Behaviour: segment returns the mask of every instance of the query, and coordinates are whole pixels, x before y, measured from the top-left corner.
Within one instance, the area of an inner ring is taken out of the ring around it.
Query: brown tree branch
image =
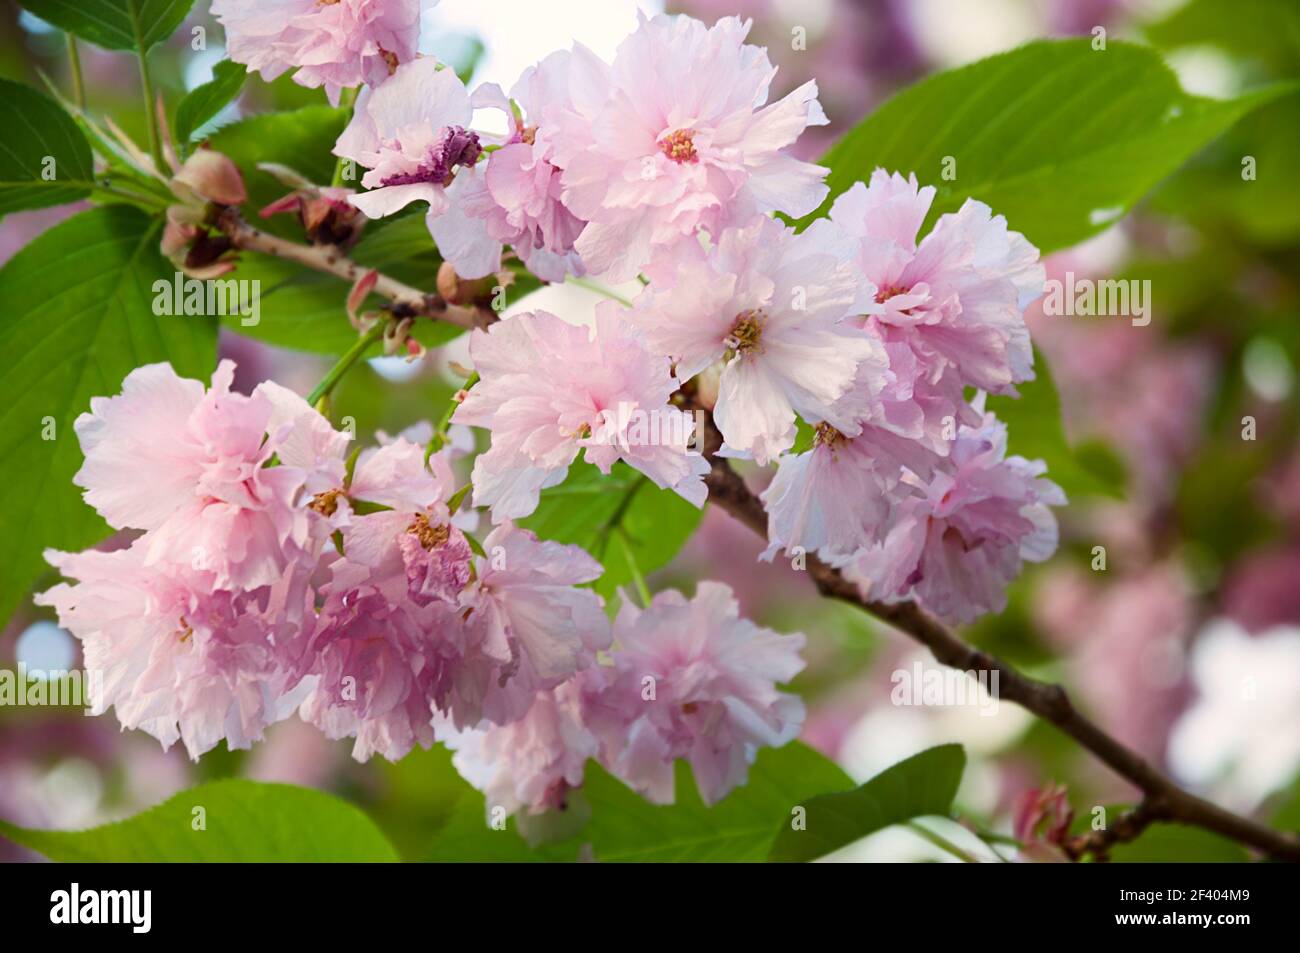
[[[1079,860],[1089,855],[1100,861],[1109,860],[1110,849],[1118,844],[1128,843],[1138,838],[1151,824],[1162,820],[1158,813],[1148,801],[1144,800],[1134,808],[1122,813],[1112,820],[1105,829],[1089,832],[1066,838],[1061,848],[1073,860]]]
[[[235,207],[223,207],[216,218],[215,226],[228,237],[234,247],[288,260],[313,270],[336,276],[350,285],[372,270],[346,257],[336,246],[302,244],[277,237],[248,224]],[[429,294],[380,273],[372,290],[390,302],[390,309],[396,317],[426,317],[468,328],[483,327],[497,319],[491,308],[452,304],[437,294]]]
[[[1079,852],[1095,848],[1104,854],[1111,844],[1134,838],[1152,822],[1178,823],[1200,827],[1254,848],[1274,858],[1300,862],[1300,838],[1233,813],[1182,789],[1171,779],[1078,711],[1062,686],[1030,678],[999,659],[972,646],[913,602],[885,603],[868,600],[842,573],[809,553],[806,568],[821,594],[858,606],[885,621],[928,648],[940,663],[958,670],[997,673],[1000,698],[1013,702],[1057,727],[1145,794],[1139,807],[1117,819],[1111,836],[1078,841]],[[767,517],[762,503],[724,457],[715,456],[722,438],[705,410],[702,449],[712,468],[706,478],[710,501],[767,539]],[[703,410],[687,395],[686,407]]]

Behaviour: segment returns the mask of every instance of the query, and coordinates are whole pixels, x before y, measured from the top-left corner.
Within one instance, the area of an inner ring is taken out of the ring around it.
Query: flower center
[[[815,426],[815,435],[814,440],[816,444],[826,446],[833,449],[846,440],[843,434],[826,422],[821,422]]]
[[[315,495],[309,504],[308,508],[324,516],[332,516],[337,510],[339,497],[344,493],[341,489],[332,489]]]
[[[894,286],[889,286],[878,290],[875,299],[876,303],[882,304],[889,299],[898,295],[907,293],[908,289],[906,288]]]
[[[678,129],[669,134],[660,141],[661,150],[669,159],[679,164],[688,163],[694,163],[698,161],[698,154],[693,142],[694,130],[688,129]]]
[[[431,183],[446,186],[452,181],[456,168],[474,166],[483,151],[477,134],[458,126],[449,126],[444,128],[438,138],[430,147],[424,162],[414,172],[402,173],[385,178],[381,183],[381,187],[422,183]]]
[[[743,354],[757,349],[761,341],[763,311],[756,309],[749,309],[739,313],[736,317],[735,323],[725,343],[739,353]]]
[[[381,56],[385,62],[390,76],[395,73],[400,64],[397,55],[393,52],[380,47],[379,51]],[[339,0],[322,0],[323,3],[335,3]]]
[[[426,514],[416,514],[412,522],[405,531],[416,537],[425,550],[430,550],[445,543],[449,537],[450,527],[444,524],[432,525]]]

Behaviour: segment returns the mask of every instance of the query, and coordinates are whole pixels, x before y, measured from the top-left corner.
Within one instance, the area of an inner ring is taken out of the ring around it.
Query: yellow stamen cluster
[[[447,524],[432,525],[425,514],[416,514],[412,523],[408,526],[406,531],[417,538],[424,550],[430,550],[445,543],[449,539],[450,528]]]
[[[343,494],[343,489],[332,489],[313,496],[308,508],[324,516],[333,516],[337,509],[339,497]]]
[[[741,354],[758,349],[761,342],[763,314],[761,310],[750,309],[739,313],[736,319],[727,341],[728,346]]]
[[[694,131],[689,129],[677,129],[661,140],[660,145],[662,151],[668,158],[677,163],[693,163],[698,161],[698,154],[693,142]]]
[[[821,422],[815,426],[815,442],[833,449],[846,439],[843,434],[826,422]]]

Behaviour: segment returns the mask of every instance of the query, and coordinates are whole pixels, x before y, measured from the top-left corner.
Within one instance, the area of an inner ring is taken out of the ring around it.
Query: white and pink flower
[[[1005,587],[1019,572],[1024,561],[1041,562],[1056,550],[1059,530],[1050,506],[1064,505],[1066,497],[1057,485],[1042,477],[1046,464],[1006,454],[1006,426],[988,414],[980,428],[962,428],[954,442],[947,462],[928,483],[917,480],[912,493],[897,505],[890,531],[881,544],[858,552],[845,569],[867,598],[894,602],[914,597],[935,614],[949,622],[970,622],[983,613],[1001,611],[1006,605]]]
[[[179,377],[168,364],[155,364],[136,369],[124,379],[120,396],[92,398],[90,411],[74,423],[86,460],[73,481],[86,490],[85,499],[114,527],[150,531],[143,544],[144,565],[176,564],[204,573],[212,589],[251,589],[276,583],[291,563],[319,549],[325,538],[314,530],[304,498],[341,482],[348,435],[337,431],[299,396],[271,382],[263,383],[249,397],[230,390],[235,364],[223,361],[206,393],[201,382]]]
[[[508,814],[538,814],[567,808],[570,791],[582,785],[587,761],[599,755],[599,743],[584,722],[589,676],[602,674],[594,669],[579,674],[555,688],[536,693],[522,718],[505,725],[494,725],[449,735],[445,743],[454,750],[453,763],[465,780],[485,794],[489,811],[501,807]]]
[[[563,172],[563,202],[574,215],[589,222],[575,245],[589,271],[617,280],[631,279],[662,249],[694,237],[702,228],[716,235],[724,227],[744,221],[757,212],[781,211],[796,217],[811,213],[826,198],[825,169],[793,158],[787,151],[807,126],[826,123],[814,82],[806,83],[781,100],[765,105],[775,71],[764,49],[744,43],[752,22],[726,17],[711,27],[687,16],[641,17],[638,29],[620,45],[611,67],[584,62],[574,78],[579,85],[566,121],[556,130],[555,157]]]
[[[293,713],[302,693],[292,693],[283,660],[313,623],[313,597],[303,567],[291,567],[268,584],[243,592],[212,591],[206,578],[181,566],[150,565],[146,536],[125,549],[76,553],[45,552],[46,560],[76,585],[64,582],[36,596],[36,603],[56,608],[60,624],[82,642],[85,669],[95,675],[87,681],[93,713],[100,714],[112,706],[123,728],[144,730],[168,748],[179,739],[193,760],[225,740],[229,748],[246,748],[261,738],[265,727]]]
[[[436,4],[437,0],[213,0],[211,13],[225,28],[227,50],[231,59],[261,73],[264,80],[270,81],[295,68],[294,81],[305,87],[324,87],[332,105],[338,105],[341,89],[382,83],[399,65],[416,58],[422,13]]]
[[[601,713],[588,717],[597,734],[605,736],[604,759],[611,771],[652,801],[671,804],[675,798],[673,764],[678,757],[689,761],[705,804],[714,804],[745,779],[759,746],[779,747],[796,738],[804,720],[804,705],[798,697],[777,691],[776,685],[790,681],[805,665],[799,655],[805,643],[803,634],[782,635],[742,618],[731,590],[721,583],[700,582],[691,601],[675,591],[660,592],[643,611],[625,601],[615,625],[616,680],[600,696]],[[621,721],[611,736],[608,726],[614,717]]]
[[[678,377],[685,381],[719,361],[726,362],[720,378],[714,416],[725,440],[724,455],[750,456],[763,465],[794,445],[797,414],[812,423],[825,419],[859,379],[877,393],[887,382],[885,349],[875,334],[850,324],[856,305],[875,292],[820,234],[798,233],[765,216],[757,216],[742,228],[725,230],[711,250],[695,242],[679,245],[647,270],[652,284],[637,298],[632,316],[653,352],[671,357]]]
[[[524,716],[537,692],[555,688],[576,673],[595,664],[597,652],[608,649],[612,636],[601,598],[582,584],[597,580],[604,568],[580,547],[540,540],[531,532],[506,524],[497,527],[483,540],[484,556],[475,559],[475,579],[461,597],[462,616],[484,653],[501,666],[481,699],[482,718],[502,725]],[[458,727],[474,723],[474,718],[456,717]]]
[[[416,200],[428,202],[427,221],[431,227],[452,205],[446,191],[460,172],[475,166],[483,150],[478,134],[469,129],[473,112],[468,91],[453,70],[429,57],[403,64],[385,84],[360,95],[351,121],[336,143],[333,152],[368,169],[360,182],[370,190],[349,197],[351,203],[372,219],[393,214]]]
[[[561,168],[555,163],[551,121],[570,111],[570,64],[581,56],[561,51],[526,70],[507,97],[496,84],[484,84],[472,95],[475,108],[496,108],[508,119],[509,133],[484,162],[458,176],[450,188],[451,210],[431,226],[439,249],[461,277],[479,278],[500,270],[502,246],[509,245],[533,274],[546,281],[563,281],[568,274],[581,275],[586,270],[573,246],[587,223],[574,215],[562,201]]]
[[[517,315],[473,334],[469,351],[481,378],[454,413],[453,421],[491,430],[492,448],[476,459],[473,476],[475,505],[491,507],[494,521],[526,517],[536,508],[541,489],[561,482],[579,453],[607,474],[619,459],[648,476],[657,486],[672,490],[699,507],[707,495],[702,478],[708,467],[701,454],[687,449],[693,424],[690,416],[670,405],[669,399],[678,386],[666,357],[658,357],[647,351],[636,328],[621,316],[616,305],[608,301],[598,309],[594,337],[587,328],[570,324],[546,312]]]
[[[1023,312],[1044,291],[1045,273],[1036,249],[1019,233],[1009,231],[1004,217],[993,215],[987,205],[969,198],[957,212],[941,216],[930,233],[918,245],[915,239],[934,199],[934,187],[919,188],[914,174],[907,179],[877,168],[869,186],[859,182],[835,199],[829,219],[815,223],[808,231],[849,241],[853,264],[876,286],[874,306],[863,320],[879,329],[886,342],[906,342],[932,381],[948,376],[959,387],[975,387],[991,393],[1014,393],[1014,384],[1032,379],[1033,354]]]

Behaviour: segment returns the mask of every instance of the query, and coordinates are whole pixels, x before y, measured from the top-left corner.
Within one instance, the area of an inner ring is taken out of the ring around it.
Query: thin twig
[[[216,225],[230,240],[234,247],[288,260],[317,271],[333,275],[352,285],[370,270],[349,259],[333,245],[308,245],[286,240],[262,231],[245,222],[236,208],[226,207],[217,216]],[[372,291],[390,301],[389,309],[397,318],[424,316],[468,328],[483,327],[497,319],[491,308],[449,304],[438,294],[428,294],[380,273]]]

